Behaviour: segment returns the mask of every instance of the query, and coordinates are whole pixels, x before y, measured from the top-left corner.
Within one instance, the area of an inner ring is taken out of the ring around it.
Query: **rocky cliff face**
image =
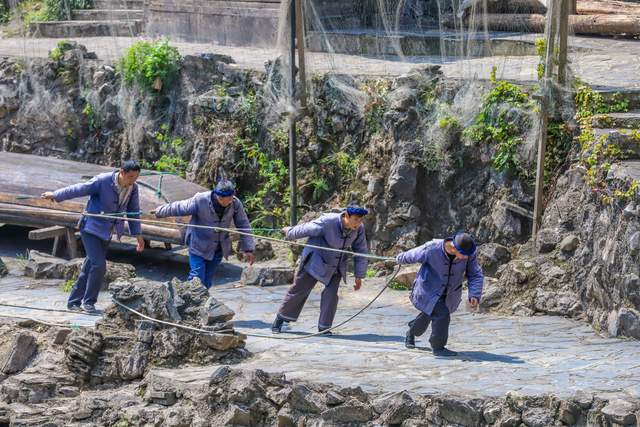
[[[489,289],[489,297],[483,304],[489,307],[493,306],[512,313],[528,314],[539,313],[577,317],[590,321],[596,329],[614,336],[621,335],[640,339],[640,300],[639,296],[640,252],[640,224],[637,207],[638,195],[631,202],[603,205],[585,181],[586,169],[576,164],[559,179],[556,191],[546,209],[542,228],[536,241],[531,241],[519,248],[516,258],[498,270],[497,283]]]
[[[277,62],[268,65],[263,74],[236,69],[231,58],[213,55],[184,57],[179,82],[162,95],[150,95],[124,86],[114,66],[98,62],[79,45],[56,60],[3,61],[0,67],[1,112],[0,135],[3,150],[55,156],[104,164],[117,164],[123,157],[141,158],[149,167],[179,172],[204,185],[212,185],[222,172],[236,180],[252,217],[269,226],[286,223],[287,194],[287,143],[286,118],[274,110],[272,92],[277,89]],[[530,227],[528,219],[504,207],[503,200],[529,209],[531,203],[530,190],[523,180],[491,169],[495,146],[473,143],[462,137],[462,128],[473,122],[489,84],[445,81],[436,66],[423,68],[394,79],[369,79],[337,75],[314,76],[312,84],[313,101],[299,123],[299,174],[300,202],[304,209],[319,211],[343,205],[356,198],[374,211],[367,225],[372,245],[378,252],[389,252],[461,229],[474,230],[482,241],[496,241],[509,244],[526,240]],[[524,164],[530,162],[531,153],[524,150],[519,154]],[[528,124],[522,130],[529,140],[534,132]],[[523,117],[528,113],[511,109]]]

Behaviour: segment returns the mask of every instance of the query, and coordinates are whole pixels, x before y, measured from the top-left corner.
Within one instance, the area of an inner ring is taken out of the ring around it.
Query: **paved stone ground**
[[[495,57],[458,60],[441,56],[405,58],[405,63],[386,58],[368,58],[350,55],[330,55],[323,53],[308,53],[308,73],[334,71],[365,75],[400,75],[421,64],[442,64],[445,75],[458,78],[488,78],[493,66],[497,66],[497,73],[500,78],[526,82],[536,82],[536,67],[538,60],[536,56]],[[570,45],[575,49],[570,56],[571,65],[576,75],[591,85],[614,88],[640,89],[640,41],[632,41],[582,37],[570,37]],[[273,49],[221,46],[209,44],[185,43],[176,42],[175,44],[183,54],[216,53],[230,55],[241,68],[264,70],[264,62],[278,56],[278,51]],[[43,39],[11,38],[0,40],[0,56],[45,57],[52,48],[58,43],[59,39]],[[124,51],[135,41],[140,39],[123,37],[95,37],[91,38],[73,39],[87,46],[90,51],[95,51],[100,59],[111,61],[120,57]],[[541,35],[521,34],[503,37],[510,40],[518,40],[531,43]]]
[[[640,343],[599,337],[585,324],[557,317],[507,318],[464,311],[454,314],[450,334],[450,348],[460,351],[460,358],[449,360],[433,357],[428,350],[428,337],[422,337],[417,344],[422,350],[406,350],[403,345],[406,324],[418,312],[410,305],[407,292],[388,290],[370,309],[338,331],[338,336],[284,342],[261,338],[248,338],[248,349],[257,355],[243,366],[271,371],[286,371],[289,377],[337,383],[343,385],[359,385],[369,390],[387,391],[410,390],[422,393],[446,392],[454,394],[500,396],[513,389],[528,394],[554,393],[564,397],[578,391],[619,393],[640,396]],[[285,287],[265,288],[233,288],[225,286],[212,291],[237,312],[235,326],[241,331],[268,335],[275,311],[286,291]],[[382,285],[380,279],[368,280],[365,287],[358,293],[343,285],[337,321],[345,319],[372,298]],[[298,323],[292,324],[291,334],[303,331],[314,331],[319,311],[319,285],[308,302]]]

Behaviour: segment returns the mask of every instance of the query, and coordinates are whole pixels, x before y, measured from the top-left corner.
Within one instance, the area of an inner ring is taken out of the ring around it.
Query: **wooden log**
[[[23,209],[18,205],[0,203],[0,221],[5,223],[39,228],[51,226],[57,226],[75,228],[82,214],[69,212],[60,212],[30,207]],[[166,226],[142,224],[142,236],[146,239],[182,245],[183,241],[181,230],[172,224]]]
[[[581,0],[577,5],[577,13],[581,15],[619,14],[620,15],[640,15],[640,4],[635,4],[627,2],[611,0],[604,1],[602,0]]]
[[[65,235],[66,227],[55,226],[44,228],[29,231],[28,236],[29,240],[45,240]]]
[[[570,32],[577,35],[593,35],[634,37],[640,35],[640,15],[571,15],[569,19]],[[486,18],[487,29],[493,31],[526,32],[532,32],[543,33],[545,26],[545,16],[532,14],[488,14]],[[448,18],[443,21],[444,25],[448,27],[453,28],[455,24],[454,20]]]

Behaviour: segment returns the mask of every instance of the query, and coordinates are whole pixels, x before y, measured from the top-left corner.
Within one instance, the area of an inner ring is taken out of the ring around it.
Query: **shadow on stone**
[[[515,364],[522,364],[526,362],[518,357],[506,355],[502,355],[498,354],[481,351],[463,351],[458,353],[458,357],[452,357],[452,359],[458,359],[466,361],[481,362],[495,362]]]

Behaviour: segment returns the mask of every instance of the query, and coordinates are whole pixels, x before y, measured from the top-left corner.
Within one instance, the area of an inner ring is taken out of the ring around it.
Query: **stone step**
[[[635,129],[640,129],[640,110],[633,110],[628,112],[620,113],[599,114],[592,117],[592,126],[596,128],[612,128]]]
[[[615,145],[622,151],[624,159],[633,160],[640,159],[640,131],[634,131],[627,129],[594,129],[593,132],[594,132],[596,144],[601,141],[606,145]]]
[[[143,33],[143,20],[135,20],[127,21],[117,20],[115,21],[64,21],[42,22],[37,22],[29,24],[29,32],[32,37],[41,38],[63,38],[86,37],[106,37],[110,36],[123,37],[134,37]]]
[[[521,41],[500,37],[495,34],[479,34],[469,35],[466,40],[462,40],[452,32],[443,33],[438,30],[410,31],[398,31],[394,33],[387,33],[380,30],[354,29],[352,30],[315,31],[307,31],[307,41],[309,50],[317,52],[332,52],[353,55],[380,55],[397,56],[401,54],[409,56],[432,56],[449,55],[462,49],[471,46],[468,55],[472,57],[485,57],[502,55],[509,56],[526,56],[535,55],[535,46]],[[486,41],[491,40],[490,46]]]
[[[615,164],[611,166],[608,177],[611,179],[612,178],[627,182],[631,180],[640,180],[640,161],[636,160],[629,161],[623,161]]]
[[[72,15],[72,19],[78,21],[109,21],[120,20],[124,21],[139,20],[143,19],[143,10],[131,9],[90,9],[86,10],[73,10]]]
[[[140,10],[144,8],[144,0],[94,0],[94,9],[115,9],[119,10],[124,9],[135,9]]]

